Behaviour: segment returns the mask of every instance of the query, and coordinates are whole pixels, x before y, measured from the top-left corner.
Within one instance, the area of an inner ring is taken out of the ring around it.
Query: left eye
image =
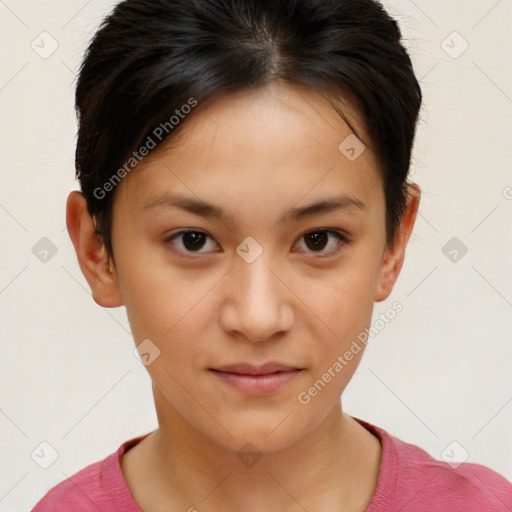
[[[339,232],[331,230],[315,230],[303,235],[300,240],[305,240],[305,245],[311,251],[305,250],[308,252],[319,253],[323,255],[330,255],[336,252],[339,247],[342,243],[348,243],[347,238]],[[333,238],[328,235],[334,235],[337,239],[337,241],[332,242]],[[326,247],[331,249],[323,250]]]

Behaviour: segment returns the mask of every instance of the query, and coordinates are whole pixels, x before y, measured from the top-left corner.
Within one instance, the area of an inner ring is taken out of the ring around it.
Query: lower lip
[[[210,370],[215,375],[229,385],[247,394],[254,395],[269,395],[275,393],[297,376],[302,370],[283,371],[265,375],[246,375]]]

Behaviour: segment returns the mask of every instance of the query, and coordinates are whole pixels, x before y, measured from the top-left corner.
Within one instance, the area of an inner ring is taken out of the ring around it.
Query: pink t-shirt
[[[354,418],[379,439],[382,447],[382,459],[376,489],[366,512],[437,512],[512,512],[512,484],[503,477],[489,468],[474,463],[465,463],[453,469],[448,463],[436,460],[419,447],[399,440],[385,431],[362,420]],[[142,512],[133,497],[124,479],[121,467],[121,461],[124,453],[149,434],[145,434],[125,442],[111,455],[86,467],[55,486],[38,502],[31,512]]]

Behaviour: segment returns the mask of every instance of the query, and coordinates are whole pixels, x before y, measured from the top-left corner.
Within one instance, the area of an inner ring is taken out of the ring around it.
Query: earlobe
[[[385,300],[390,294],[401,270],[404,260],[406,247],[413,229],[417,215],[421,194],[421,190],[417,184],[411,183],[408,187],[407,205],[400,224],[396,232],[393,248],[386,247],[381,264],[375,297],[375,302],[379,302]]]
[[[113,266],[108,264],[107,252],[102,241],[96,232],[91,218],[88,212],[85,199],[80,191],[72,191],[68,197],[66,207],[66,222],[69,235],[74,246],[80,268],[91,289],[92,295],[96,303],[103,307],[117,307],[123,305],[122,298]]]

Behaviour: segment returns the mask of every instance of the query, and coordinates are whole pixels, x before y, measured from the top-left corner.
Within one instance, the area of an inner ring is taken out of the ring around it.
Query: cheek
[[[217,284],[223,273],[205,270],[194,272],[173,266],[163,258],[161,262],[156,258],[144,259],[144,255],[132,253],[129,259],[125,259],[120,267],[120,284],[134,340],[136,344],[148,338],[158,347],[169,365],[179,367],[181,361],[193,357],[193,350],[197,352],[201,342],[201,334],[210,329],[215,320]],[[141,264],[145,260],[148,264]]]
[[[184,285],[179,270],[155,258],[154,254],[140,246],[129,251],[123,244],[119,244],[118,257],[116,253],[116,260],[119,284],[136,344],[146,338],[162,338],[185,313],[183,310],[187,301],[187,297],[190,293],[190,287]]]
[[[315,364],[312,370],[311,395],[305,388],[306,399],[310,398],[320,407],[333,401],[342,392],[355,372],[364,352],[366,330],[371,323],[375,293],[375,285],[378,266],[374,252],[372,256],[347,259],[346,265],[342,266],[321,286],[311,286],[301,291],[302,296],[307,298],[306,303],[316,316],[309,315],[317,325],[312,330],[318,334],[313,338],[319,340],[314,348],[315,354]]]
[[[319,421],[319,415],[326,413],[329,408],[342,393],[356,371],[365,350],[364,335],[371,322],[373,307],[372,286],[352,272],[348,277],[338,279],[339,283],[331,287],[329,293],[323,295],[323,300],[317,299],[315,308],[322,320],[313,331],[313,339],[317,340],[311,349],[315,355],[309,378],[300,391],[297,400],[299,407],[310,408],[310,412],[315,411],[310,421]]]
[[[296,286],[297,293],[312,312],[311,315],[319,321],[323,326],[329,346],[337,347],[341,346],[367,326],[370,322],[373,309],[378,271],[377,261],[375,254],[366,256],[354,251],[334,270],[320,279],[298,279]]]

